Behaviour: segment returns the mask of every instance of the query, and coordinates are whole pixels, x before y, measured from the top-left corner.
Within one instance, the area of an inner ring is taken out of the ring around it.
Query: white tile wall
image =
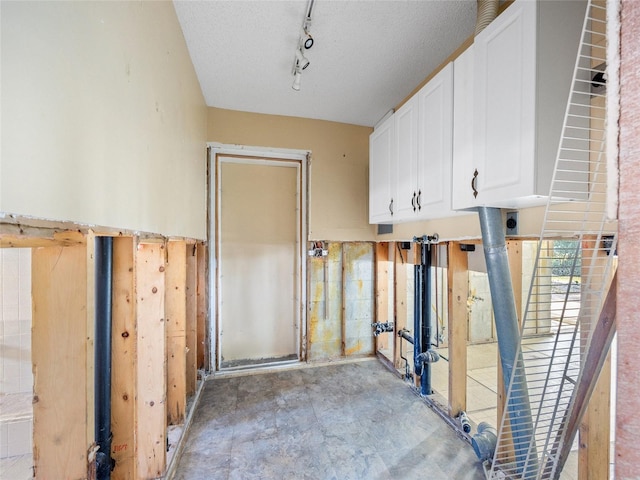
[[[33,380],[31,354],[31,322],[32,318],[31,295],[31,249],[0,249],[0,395],[13,395],[5,398],[20,398],[29,403],[28,407],[30,412],[30,394],[33,390]],[[3,412],[0,424],[0,458],[28,454],[32,453],[32,418],[12,419],[10,412]]]

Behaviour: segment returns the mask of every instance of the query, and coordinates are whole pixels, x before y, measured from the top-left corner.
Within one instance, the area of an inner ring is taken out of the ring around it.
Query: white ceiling
[[[300,92],[293,91],[292,65],[307,6],[307,0],[282,1],[266,0],[174,0],[174,4],[207,105],[226,109],[328,120],[372,127],[391,109],[397,105],[467,38],[473,33],[476,14],[476,0],[314,0],[311,31],[315,42],[313,47],[305,53],[311,64],[303,73]]]

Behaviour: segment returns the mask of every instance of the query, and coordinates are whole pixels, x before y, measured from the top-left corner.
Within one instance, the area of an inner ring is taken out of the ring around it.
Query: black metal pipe
[[[113,464],[111,457],[111,355],[112,305],[113,241],[112,237],[95,237],[95,340],[94,344],[95,360],[95,439],[98,449],[96,456],[96,480],[102,480],[109,479]]]
[[[404,339],[413,345],[414,343],[414,339],[411,335],[409,331],[405,329],[400,329],[402,330],[398,331],[398,336]]]
[[[421,244],[422,289],[423,290],[421,299],[422,303],[421,311],[422,317],[422,337],[421,342],[423,353],[430,349],[431,341],[431,250],[430,243],[427,241]],[[421,377],[421,395],[432,395],[431,382],[431,367],[430,363],[425,363]]]
[[[421,265],[414,265],[414,342],[413,340],[414,348],[414,373],[419,376],[421,376],[423,371],[423,365],[419,360],[419,356],[422,352],[421,347],[421,312],[422,304],[420,300],[421,299],[422,285]]]

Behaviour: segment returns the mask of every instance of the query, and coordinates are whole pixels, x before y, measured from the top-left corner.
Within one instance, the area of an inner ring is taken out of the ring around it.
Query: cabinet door
[[[394,119],[392,115],[377,128],[370,136],[369,189],[369,223],[391,223],[393,218],[395,187],[395,173],[396,169],[394,157],[395,152]]]
[[[454,100],[453,109],[453,131],[452,206],[453,210],[467,209],[476,206],[476,200],[474,196],[471,183],[474,179],[473,174],[476,168],[473,145],[474,139],[474,69],[473,44],[454,61],[453,95]]]
[[[451,171],[452,147],[453,65],[449,64],[420,90],[417,95],[419,104],[417,181],[417,200],[418,218],[427,219],[445,216],[451,213]]]
[[[475,143],[474,155],[478,173],[475,184],[477,191],[476,203],[480,205],[493,204],[497,206],[511,199],[534,193],[535,179],[534,175],[535,143],[536,22],[537,2],[527,1],[516,1],[474,39],[475,85],[474,125]]]
[[[393,219],[397,222],[415,220],[417,209],[417,199],[418,195],[417,186],[418,130],[418,98],[414,96],[409,100],[394,114],[395,119],[397,174],[397,194],[396,211]]]

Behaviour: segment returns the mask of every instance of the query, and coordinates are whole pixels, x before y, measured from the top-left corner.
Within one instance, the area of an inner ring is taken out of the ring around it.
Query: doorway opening
[[[306,265],[304,251],[306,235],[306,174],[307,152],[232,152],[214,149],[212,157],[214,193],[211,200],[211,211],[215,213],[211,252],[215,252],[212,260],[211,279],[212,284],[211,338],[215,339],[212,370],[225,371],[295,363],[304,360],[306,329]]]

